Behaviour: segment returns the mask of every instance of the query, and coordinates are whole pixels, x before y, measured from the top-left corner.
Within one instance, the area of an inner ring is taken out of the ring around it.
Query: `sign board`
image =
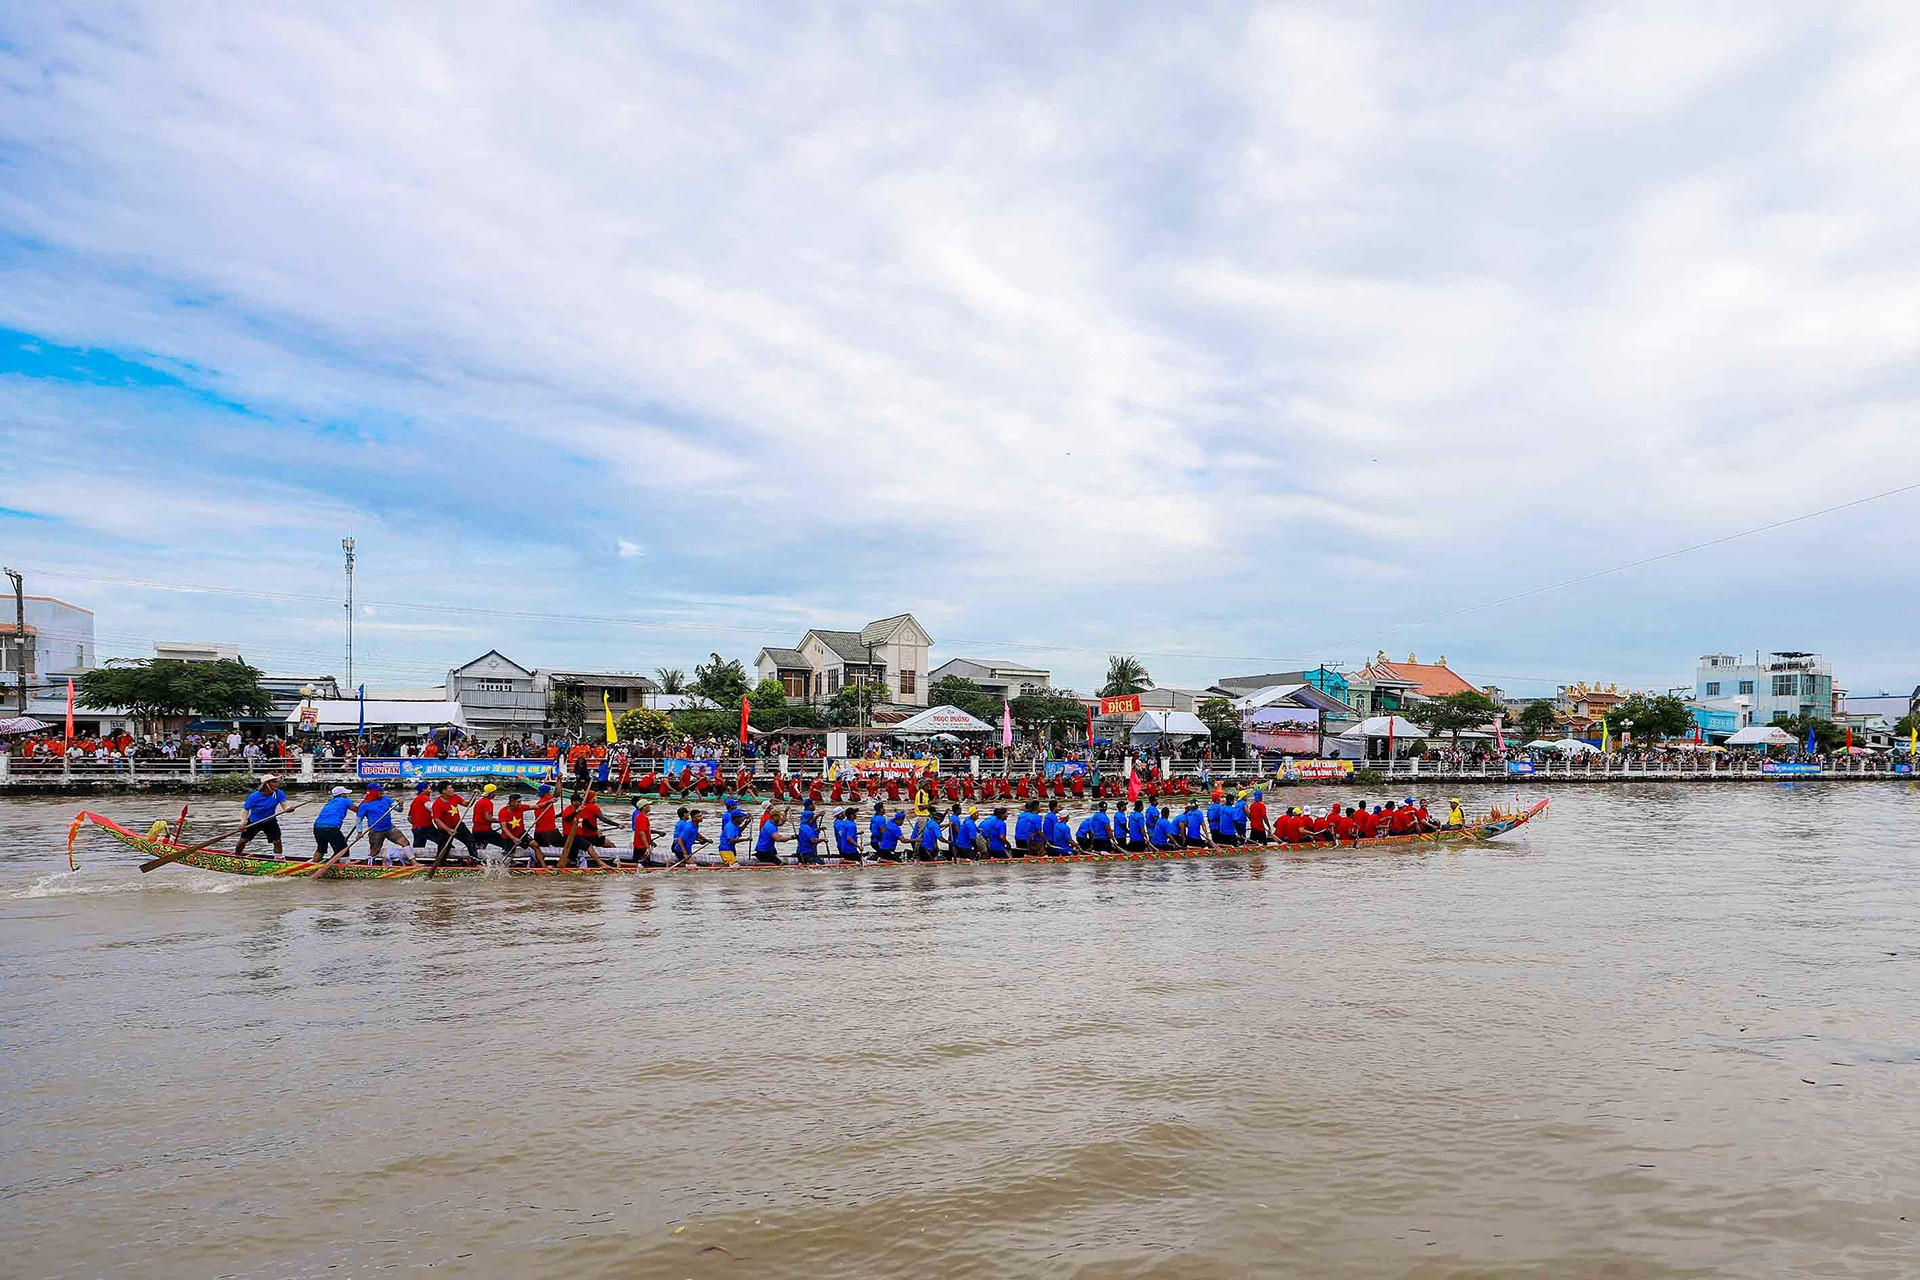
[[[1088,767],[1085,761],[1045,761],[1043,765],[1043,777],[1049,780],[1059,777],[1085,776],[1088,772]]]
[[[1761,763],[1761,773],[1770,775],[1819,776],[1822,772],[1822,766],[1813,763],[1801,762],[1790,762],[1766,760]]]
[[[1138,714],[1142,709],[1140,695],[1130,695],[1101,698],[1099,702],[1099,715]]]
[[[719,761],[709,758],[698,759],[667,759],[662,762],[662,773],[669,779],[675,779],[684,774],[714,778],[719,777]]]
[[[1892,771],[1898,775],[1911,775],[1914,771],[1914,766],[1910,763],[1897,763],[1892,766]]]
[[[931,759],[893,758],[852,758],[830,762],[828,774],[829,779],[845,776],[878,776],[894,778],[906,778],[922,773],[933,774],[938,772],[939,761]]]
[[[1505,772],[1511,776],[1527,776],[1535,773],[1535,767],[1534,762],[1527,760],[1506,761]]]
[[[555,762],[544,759],[498,759],[494,758],[446,759],[413,757],[409,758],[360,758],[356,770],[360,778],[369,780],[404,779],[519,778],[541,780],[555,776]]]
[[[1308,759],[1290,760],[1282,763],[1278,775],[1282,780],[1301,781],[1340,780],[1351,776],[1355,762],[1346,760]]]
[[[299,729],[303,732],[311,732],[317,730],[318,720],[318,709],[311,706],[304,706],[300,708],[299,723]]]

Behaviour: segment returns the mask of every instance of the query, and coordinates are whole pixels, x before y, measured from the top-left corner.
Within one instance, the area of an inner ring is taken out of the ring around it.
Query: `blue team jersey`
[[[853,856],[857,851],[857,826],[851,819],[841,818],[835,821],[833,825],[837,848],[842,856]]]
[[[770,822],[762,825],[759,830],[755,842],[755,853],[771,854],[775,852],[775,826]]]
[[[1173,834],[1173,826],[1162,817],[1154,823],[1151,835],[1151,844],[1156,848],[1165,848],[1170,847]]]
[[[813,855],[816,851],[819,840],[818,829],[809,822],[803,822],[798,829],[796,835],[797,850],[802,855]]]
[[[1072,831],[1069,823],[1063,819],[1057,819],[1051,823],[1046,835],[1047,843],[1051,851],[1061,853],[1071,852],[1072,844]]]
[[[277,789],[270,793],[256,789],[245,797],[243,804],[249,823],[260,823],[274,816],[278,806],[286,802],[285,791]]]
[[[976,822],[970,817],[962,817],[955,825],[953,835],[953,843],[958,849],[971,850],[976,842],[978,831]]]
[[[922,849],[929,852],[937,851],[940,837],[940,824],[930,817],[922,820],[921,829],[919,835],[919,844]]]
[[[1135,842],[1143,842],[1147,839],[1148,824],[1142,812],[1134,812],[1127,815],[1127,827],[1129,840]]]
[[[989,852],[1007,852],[1007,832],[1005,822],[996,816],[991,816],[980,823],[980,830],[986,841]]]
[[[387,832],[393,830],[392,817],[396,802],[384,794],[374,799],[363,801],[360,807],[360,815],[363,822],[370,832]]]
[[[349,796],[336,796],[329,799],[314,818],[315,827],[339,827],[343,825],[347,815],[355,807]]]
[[[1096,811],[1086,819],[1083,825],[1083,834],[1086,827],[1090,825],[1093,837],[1097,839],[1108,838],[1113,833],[1108,816],[1103,812]]]
[[[1185,825],[1188,840],[1198,840],[1204,836],[1204,818],[1198,808],[1185,813],[1182,820]]]

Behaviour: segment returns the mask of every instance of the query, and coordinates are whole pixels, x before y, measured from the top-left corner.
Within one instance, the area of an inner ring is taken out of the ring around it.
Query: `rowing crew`
[[[1009,828],[1007,807],[995,807],[982,819],[978,806],[954,806],[945,813],[935,804],[911,819],[904,808],[876,802],[867,823],[864,847],[855,807],[841,808],[826,826],[811,800],[803,802],[791,834],[783,834],[786,811],[771,807],[761,812],[751,839],[751,855],[756,862],[822,865],[837,862],[936,860],[943,858],[998,858],[1238,847],[1276,843],[1338,845],[1381,836],[1419,834],[1437,829],[1422,801],[1374,807],[1332,805],[1324,816],[1290,808],[1269,826],[1261,792],[1202,805],[1191,800],[1180,811],[1145,800],[1117,804],[1111,815],[1104,800],[1076,825],[1061,813],[1060,802],[1027,801]],[[739,860],[750,819],[737,798],[725,799],[717,839],[703,833],[704,809],[680,808],[668,850],[656,852],[636,844],[634,860],[656,865],[731,865]],[[1455,800],[1446,824],[1457,828],[1466,822]],[[781,844],[793,844],[792,854],[782,853]]]

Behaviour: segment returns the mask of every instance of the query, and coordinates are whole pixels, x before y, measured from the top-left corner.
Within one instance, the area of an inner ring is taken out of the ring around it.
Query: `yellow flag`
[[[613,716],[611,712],[609,694],[603,690],[603,710],[605,717],[606,740],[610,744],[617,744],[619,740]]]
[[[1602,725],[1603,734],[1601,747],[1603,752],[1610,751],[1610,726],[1603,718]]]

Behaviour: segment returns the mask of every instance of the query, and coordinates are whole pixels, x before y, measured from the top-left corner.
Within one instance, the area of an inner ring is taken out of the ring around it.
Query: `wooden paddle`
[[[275,814],[257,821],[249,820],[231,832],[223,833],[195,847],[168,853],[140,864],[139,871],[146,873],[194,854],[202,852],[225,840],[237,838],[251,828],[298,808],[308,802],[301,801],[276,810]]]

